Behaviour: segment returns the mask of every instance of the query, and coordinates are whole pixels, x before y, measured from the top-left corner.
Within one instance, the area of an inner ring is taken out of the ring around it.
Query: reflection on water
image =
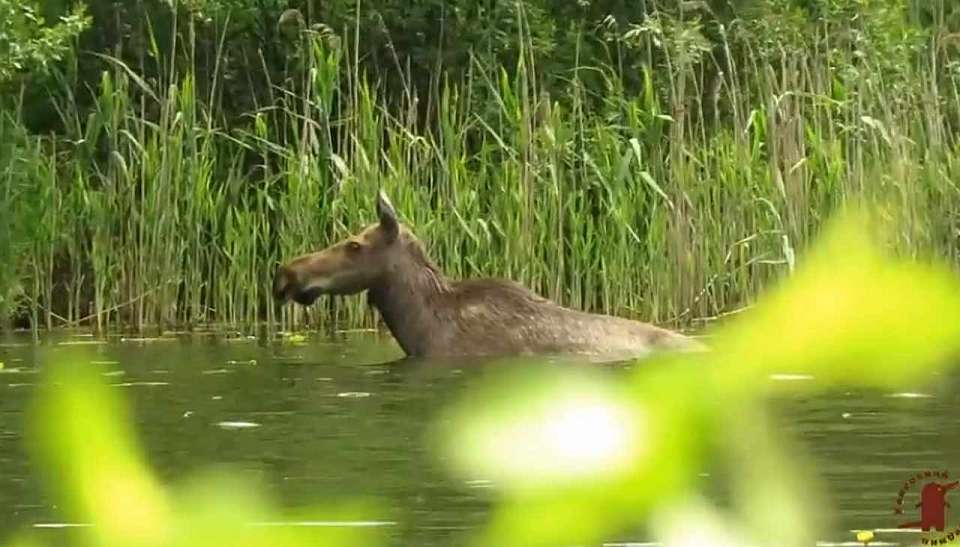
[[[450,479],[432,456],[425,436],[430,418],[470,381],[473,364],[403,359],[392,341],[364,334],[337,341],[309,340],[300,344],[262,343],[254,339],[196,335],[163,340],[116,337],[105,341],[63,334],[34,345],[27,336],[0,338],[0,533],[0,542],[14,529],[33,526],[51,534],[82,523],[63,522],[31,472],[22,447],[23,411],[37,382],[37,368],[79,343],[105,371],[109,383],[123,391],[133,405],[137,428],[152,465],[162,478],[173,481],[212,464],[227,464],[259,482],[277,499],[290,508],[341,496],[372,496],[389,501],[393,511],[376,521],[250,523],[263,526],[388,526],[401,544],[446,545],[461,543],[465,534],[483,523],[496,491],[482,476],[466,482]],[[954,411],[960,401],[960,379],[935,377],[924,385],[906,386],[894,393],[850,391],[815,397],[797,396],[775,404],[780,422],[806,445],[831,497],[831,531],[821,545],[851,544],[854,529],[879,530],[873,545],[915,544],[916,532],[895,529],[907,517],[892,514],[901,482],[920,469],[946,469],[960,474],[960,446]],[[797,383],[799,387],[817,379],[783,374],[770,380]],[[625,537],[608,545],[643,545],[644,537]]]

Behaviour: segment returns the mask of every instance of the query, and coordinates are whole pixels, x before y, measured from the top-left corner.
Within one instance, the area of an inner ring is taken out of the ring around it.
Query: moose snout
[[[290,289],[295,284],[296,276],[285,266],[280,266],[277,271],[274,279],[273,294],[274,298],[284,303],[290,296]]]

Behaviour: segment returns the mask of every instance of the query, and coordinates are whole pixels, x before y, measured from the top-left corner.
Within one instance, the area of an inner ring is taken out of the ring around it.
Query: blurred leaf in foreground
[[[47,380],[40,388],[31,416],[30,430],[34,455],[44,472],[45,481],[60,502],[66,517],[77,522],[92,524],[96,531],[91,533],[90,543],[98,543],[131,546],[164,545],[171,508],[168,497],[143,464],[142,455],[130,428],[131,420],[113,393],[83,361],[78,359],[53,368]]]
[[[867,233],[868,217],[854,213],[829,226],[821,243],[804,258],[797,273],[750,310],[717,331],[708,354],[660,355],[638,365],[625,385],[622,377],[561,368],[520,379],[522,373],[493,375],[451,410],[443,430],[451,469],[469,479],[493,478],[504,497],[476,545],[535,546],[593,543],[645,527],[674,545],[809,545],[816,541],[822,499],[799,450],[789,445],[762,412],[761,397],[772,390],[771,373],[796,373],[815,377],[802,385],[819,389],[839,384],[881,387],[928,375],[960,350],[960,283],[946,268],[887,257]],[[709,479],[706,472],[719,470],[733,499],[726,510],[690,504],[701,497]],[[704,536],[664,522],[666,508],[673,521],[717,530]]]
[[[565,545],[600,538],[626,520],[635,520],[646,510],[691,491],[697,477],[687,472],[697,465],[698,451],[690,442],[709,435],[701,429],[707,421],[695,412],[672,412],[672,404],[687,400],[687,394],[670,393],[670,383],[649,399],[635,398],[628,386],[612,383],[607,370],[576,368],[527,368],[518,366],[494,372],[446,415],[438,432],[441,439],[445,439],[450,468],[467,480],[489,480],[507,496],[496,509],[491,526],[476,538],[475,545]]]
[[[74,358],[51,367],[30,414],[31,449],[42,470],[45,482],[63,508],[64,516],[78,523],[90,523],[75,536],[82,546],[143,546],[186,547],[220,545],[235,547],[374,545],[381,543],[382,530],[374,526],[363,526],[367,515],[374,514],[377,506],[362,502],[335,508],[316,507],[291,513],[278,511],[249,484],[223,469],[192,478],[178,491],[162,486],[146,466],[128,415],[116,392],[102,382],[98,367],[88,364],[90,359]]]
[[[946,359],[960,356],[960,291],[956,274],[941,265],[925,264],[888,258],[868,232],[883,233],[864,213],[854,214],[831,226],[823,240],[808,256],[803,267],[782,287],[767,296],[753,309],[717,332],[714,356],[719,365],[712,368],[718,381],[735,390],[750,390],[755,388],[743,380],[765,381],[770,373],[811,374],[821,383],[837,382],[854,385],[893,386],[943,365]]]
[[[473,425],[461,439],[461,450],[457,451],[455,464],[464,470],[483,474],[485,479],[498,483],[508,483],[519,489],[527,485],[534,487],[548,482],[556,486],[581,481],[583,473],[592,480],[616,474],[633,465],[635,458],[642,455],[647,425],[639,408],[629,399],[596,376],[585,371],[562,375],[551,374],[546,370],[521,369],[518,374],[511,375],[510,383],[525,392],[525,397],[514,406],[509,403],[493,406],[487,411],[485,402],[498,399],[496,392],[481,391],[472,395],[473,404],[464,405],[462,414],[450,417],[448,423],[454,426],[468,421]]]

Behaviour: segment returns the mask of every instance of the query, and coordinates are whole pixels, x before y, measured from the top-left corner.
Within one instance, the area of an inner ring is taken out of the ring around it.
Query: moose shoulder
[[[344,295],[368,291],[369,303],[378,310],[392,334],[407,355],[425,357],[488,356],[519,354],[580,354],[621,358],[643,356],[657,349],[701,349],[701,344],[687,337],[649,324],[606,315],[592,314],[562,307],[511,281],[491,279],[448,280],[430,259],[416,236],[398,221],[396,213],[388,198],[381,192],[377,201],[379,221],[356,234],[321,251],[296,258],[278,269],[274,285],[274,296],[281,301],[293,300],[302,305],[311,305],[321,294]]]

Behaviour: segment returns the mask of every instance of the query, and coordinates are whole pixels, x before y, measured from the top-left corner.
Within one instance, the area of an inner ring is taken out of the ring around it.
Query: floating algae
[[[281,333],[282,339],[285,343],[298,344],[304,344],[307,340],[307,336],[302,334],[292,333]]]

